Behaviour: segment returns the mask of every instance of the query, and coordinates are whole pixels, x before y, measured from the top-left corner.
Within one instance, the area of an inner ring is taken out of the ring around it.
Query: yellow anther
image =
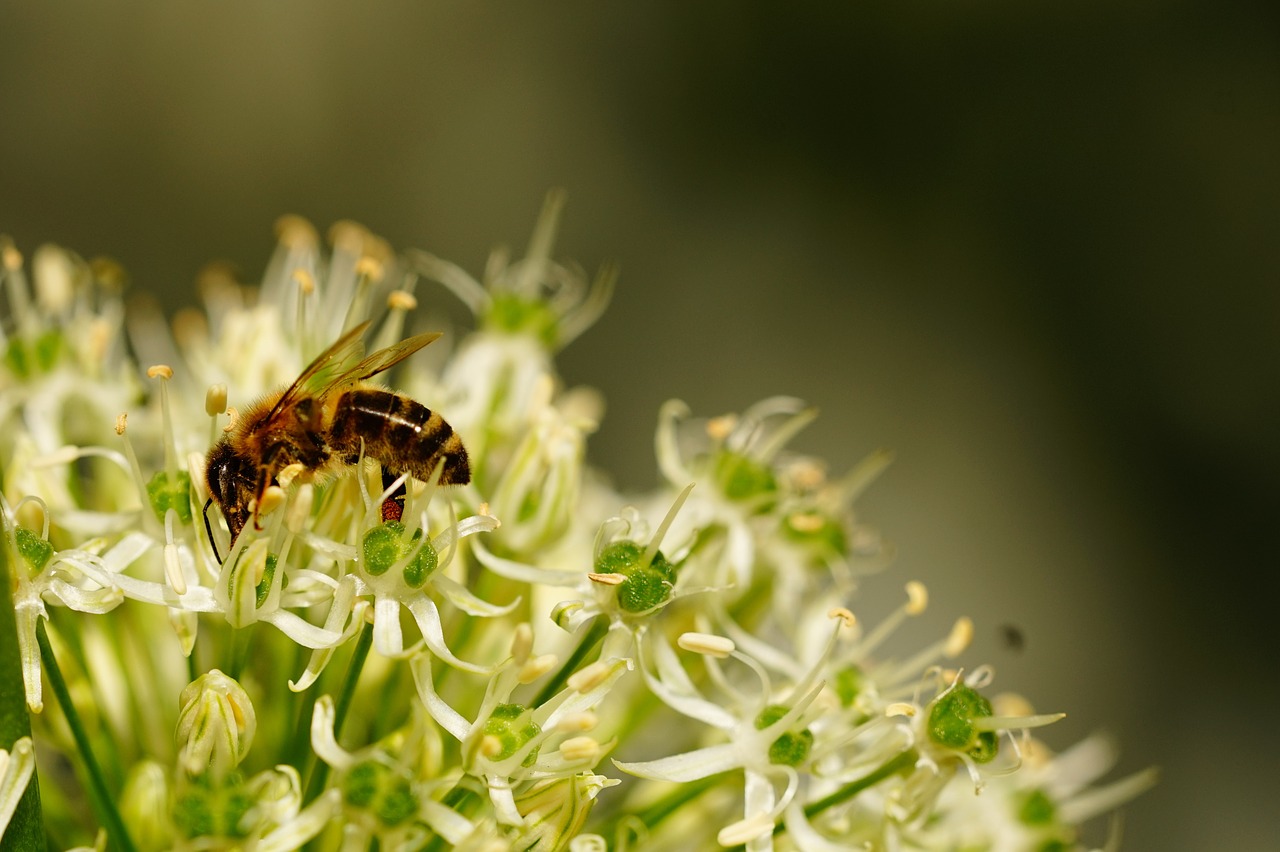
[[[905,608],[906,613],[913,616],[921,614],[926,610],[928,603],[928,595],[927,588],[923,583],[916,581],[911,581],[906,584],[905,590],[908,596],[908,602]]]
[[[709,437],[717,441],[722,441],[728,437],[737,425],[738,419],[736,415],[728,414],[710,419],[706,426],[706,431]]]
[[[278,242],[291,248],[314,248],[318,243],[318,236],[312,223],[303,217],[293,214],[287,214],[278,218],[275,223],[275,231]]]
[[[23,256],[19,250],[11,244],[6,243],[0,251],[0,256],[3,260],[3,264],[6,269],[10,271],[16,271],[22,268],[23,262]]]
[[[559,751],[562,757],[571,762],[584,761],[588,760],[593,761],[600,755],[600,744],[593,738],[586,736],[568,738],[560,744]]]
[[[384,274],[384,267],[382,263],[373,257],[363,256],[357,262],[355,268],[356,274],[373,282],[380,281]]]
[[[553,670],[560,662],[558,657],[552,653],[530,658],[521,663],[517,673],[517,680],[523,684],[531,683]]]
[[[308,469],[301,462],[295,462],[285,466],[277,475],[276,478],[279,486],[286,489],[290,487],[294,480],[308,473]]]
[[[115,423],[115,431],[117,435],[124,435],[126,430],[127,418],[127,413],[122,413],[117,416]]]
[[[487,758],[495,758],[503,752],[504,746],[501,740],[497,737],[493,735],[485,735],[480,741],[479,751],[481,755]]]
[[[856,624],[856,617],[851,611],[843,607],[835,607],[828,611],[827,616],[833,619],[839,619],[842,623],[842,627],[847,628],[853,628]]]
[[[413,295],[403,290],[394,290],[388,294],[387,301],[388,308],[392,310],[402,310],[407,312],[416,309],[417,305],[417,300]]]
[[[731,655],[736,648],[735,643],[729,638],[717,635],[694,632],[685,632],[678,637],[677,643],[680,648],[696,653],[722,659]]]
[[[620,585],[628,579],[626,575],[619,573],[596,573],[592,572],[587,575],[589,580],[605,585],[616,586]]]
[[[327,234],[329,242],[336,249],[354,253],[361,253],[363,245],[369,233],[365,227],[351,220],[340,220],[332,224]]]
[[[916,707],[912,704],[905,702],[895,702],[886,706],[884,712],[886,717],[897,716],[902,716],[910,718],[915,716],[917,712]]]
[[[298,267],[293,270],[291,277],[297,284],[302,295],[309,295],[315,291],[316,287],[314,278],[310,272],[304,268]]]
[[[531,625],[527,622],[520,622],[516,627],[513,633],[511,652],[515,662],[522,664],[530,658],[534,637]]]
[[[946,657],[953,658],[962,653],[970,644],[974,635],[974,626],[972,620],[967,617],[961,617],[955,623],[946,641],[943,652]]]
[[[173,376],[173,369],[167,365],[161,364],[150,366],[146,371],[148,378],[156,378],[171,379]]]
[[[570,688],[579,693],[585,693],[599,685],[611,674],[611,668],[603,662],[594,662],[568,677],[567,684]]]
[[[227,409],[227,405],[228,393],[226,384],[222,383],[217,383],[210,386],[206,392],[205,406],[206,412],[209,416],[216,416],[224,413]]]
[[[820,531],[824,525],[824,518],[819,514],[815,512],[798,512],[789,516],[787,520],[788,524],[794,531],[802,533],[815,533]]]
[[[994,715],[1001,716],[1031,716],[1035,714],[1034,706],[1022,695],[1015,693],[1002,693],[991,698]]]
[[[279,485],[273,485],[267,487],[258,506],[258,514],[261,516],[269,515],[285,503],[286,497],[284,490]]]
[[[592,730],[598,725],[598,716],[593,712],[588,710],[577,713],[569,714],[559,720],[555,726],[557,731],[564,732],[584,732]]]

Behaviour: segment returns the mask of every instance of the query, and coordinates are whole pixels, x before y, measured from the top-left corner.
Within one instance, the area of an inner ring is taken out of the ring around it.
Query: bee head
[[[227,522],[233,543],[249,517],[248,502],[252,498],[257,474],[257,467],[250,459],[236,452],[229,442],[221,441],[211,450],[207,458],[206,480],[211,500],[217,503]]]

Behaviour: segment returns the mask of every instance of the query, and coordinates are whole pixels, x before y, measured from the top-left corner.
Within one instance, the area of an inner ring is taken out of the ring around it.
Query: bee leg
[[[402,483],[383,502],[381,508],[381,517],[383,522],[394,521],[400,521],[402,517],[406,494],[406,483]],[[398,474],[392,473],[383,467],[382,474],[382,486],[384,492],[399,478]]]

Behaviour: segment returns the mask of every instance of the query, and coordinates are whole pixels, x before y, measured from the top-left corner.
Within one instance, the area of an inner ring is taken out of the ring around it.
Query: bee
[[[267,489],[288,465],[299,464],[312,477],[357,463],[362,454],[381,462],[386,483],[405,473],[427,481],[439,465],[441,485],[464,484],[470,481],[469,459],[461,439],[440,415],[410,398],[365,381],[395,365],[439,337],[439,333],[419,334],[363,358],[362,335],[371,323],[366,322],[350,330],[314,359],[287,389],[264,396],[244,412],[208,454],[206,472],[209,500],[205,505],[205,524],[213,542],[207,508],[216,501],[226,520],[233,545],[250,518],[259,530],[257,510]]]

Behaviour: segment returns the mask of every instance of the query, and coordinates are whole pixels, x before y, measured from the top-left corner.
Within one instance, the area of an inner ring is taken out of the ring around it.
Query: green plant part
[[[411,538],[406,541],[404,524],[398,521],[387,521],[367,531],[363,539],[364,571],[372,577],[382,577],[398,562],[416,549],[416,553],[402,570],[402,579],[409,588],[416,589],[424,585],[440,564],[438,554],[430,541],[422,542],[423,534],[421,529],[415,530]]]
[[[768,756],[771,764],[797,767],[806,760],[814,742],[814,735],[807,727],[798,731],[784,733],[769,746]],[[766,728],[784,717],[790,709],[783,705],[769,705],[756,718],[754,723],[758,731]]]
[[[394,827],[411,819],[418,812],[418,802],[409,780],[390,766],[369,758],[354,765],[346,774],[341,783],[343,798],[347,805],[372,813],[383,826]]]
[[[676,568],[660,551],[656,551],[648,564],[644,564],[645,549],[634,541],[624,540],[608,545],[595,561],[594,571],[599,574],[621,574],[627,578],[617,588],[617,600],[620,608],[625,612],[636,613],[648,611],[669,601],[676,578]]]
[[[182,524],[189,524],[193,521],[190,497],[190,477],[187,472],[179,470],[172,477],[164,470],[157,472],[147,484],[148,499],[157,518],[163,523],[168,509],[173,508]]]
[[[544,300],[529,299],[513,293],[494,293],[481,319],[485,328],[512,334],[527,334],[534,337],[549,350],[557,349],[559,340],[559,318]]]
[[[988,763],[999,753],[996,732],[979,730],[973,720],[994,715],[991,703],[974,689],[962,683],[958,683],[933,701],[928,718],[928,734],[930,739],[939,745],[952,750],[963,752],[977,763]]]
[[[506,703],[497,705],[483,726],[482,733],[485,739],[492,737],[497,744],[491,751],[486,751],[485,756],[495,762],[505,760],[514,754],[534,737],[541,733],[540,727],[531,721],[520,724],[520,720],[527,713],[528,708],[520,704]],[[534,747],[522,762],[522,766],[529,767],[536,761],[539,749]]]

